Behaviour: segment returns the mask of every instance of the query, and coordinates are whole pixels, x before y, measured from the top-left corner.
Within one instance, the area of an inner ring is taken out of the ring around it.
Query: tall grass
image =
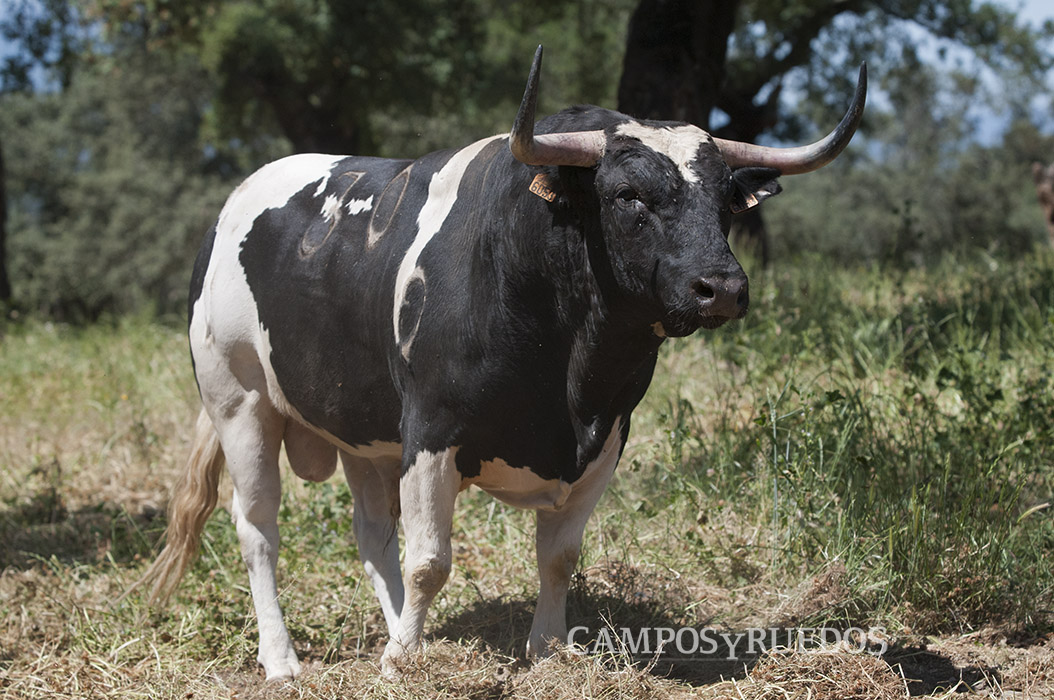
[[[1054,526],[1050,504],[1054,485],[1054,255],[1041,252],[1012,263],[981,258],[903,272],[879,268],[835,269],[818,259],[752,274],[753,309],[743,323],[664,345],[653,386],[636,414],[620,470],[591,521],[569,608],[569,623],[597,626],[714,625],[731,627],[838,623],[881,624],[892,633],[942,633],[995,627],[1008,633],[1051,630]],[[19,696],[145,695],[162,697],[223,695],[203,679],[253,673],[255,636],[244,569],[228,513],[220,507],[206,527],[201,554],[167,611],[148,611],[134,597],[115,607],[112,602],[140,573],[164,527],[163,504],[186,455],[198,402],[181,325],[133,318],[78,329],[31,320],[0,325],[0,685]],[[403,697],[392,686],[378,686],[370,660],[384,639],[383,621],[350,539],[351,494],[339,478],[319,485],[300,482],[286,468],[279,572],[283,606],[298,652],[306,661],[340,665],[340,688],[365,696]],[[508,674],[526,639],[537,586],[533,563],[533,517],[467,491],[456,511],[453,576],[434,604],[428,630],[460,644],[451,652],[463,669]],[[477,693],[495,697],[534,678],[517,670],[510,685]]]
[[[729,513],[753,527],[736,556],[717,569],[728,586],[758,581],[791,581],[835,563],[845,567],[849,593],[826,614],[885,621],[900,629],[961,630],[987,625],[1047,625],[1050,621],[1052,578],[1049,562],[1054,538],[1051,516],[1054,407],[1054,271],[1049,253],[1010,263],[984,259],[922,271],[833,270],[821,261],[761,276],[762,299],[746,322],[728,332],[666,348],[666,366],[702,366],[705,382],[692,377],[660,380],[646,407],[650,431],[663,434],[662,450],[653,443],[643,459],[661,457],[664,467],[644,481],[644,499],[686,500],[702,519],[719,521]],[[715,557],[714,537],[688,529],[683,539],[705,559]]]

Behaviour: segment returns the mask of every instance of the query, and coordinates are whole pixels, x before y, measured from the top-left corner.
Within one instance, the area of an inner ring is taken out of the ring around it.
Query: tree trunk
[[[7,272],[6,259],[6,187],[2,148],[0,146],[0,302],[5,302],[10,300],[12,292]]]
[[[726,61],[729,38],[734,29],[739,2],[716,0],[641,0],[630,20],[623,71],[618,90],[618,110],[639,118],[684,121],[709,131],[711,114],[715,107],[726,109],[734,123],[722,128],[721,137],[753,142],[762,131],[773,124],[778,89],[764,105],[753,106],[752,95],[740,95],[734,86],[726,86]],[[768,260],[768,240],[761,214],[755,208],[734,217],[732,237],[737,247],[749,249],[764,266]]]
[[[733,30],[739,4],[738,0],[641,0],[630,21],[623,70],[618,92],[618,110],[639,118],[684,121],[708,130],[712,110],[717,105],[725,75],[728,40]]]

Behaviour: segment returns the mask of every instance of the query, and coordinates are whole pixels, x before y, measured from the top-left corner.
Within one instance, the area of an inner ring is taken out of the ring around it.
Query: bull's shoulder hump
[[[225,238],[243,239],[251,229],[254,220],[265,210],[284,207],[293,196],[310,184],[317,181],[323,189],[335,164],[346,157],[342,156],[319,154],[296,154],[267,164],[256,171],[238,186],[228,199],[220,214],[217,224],[218,233]]]

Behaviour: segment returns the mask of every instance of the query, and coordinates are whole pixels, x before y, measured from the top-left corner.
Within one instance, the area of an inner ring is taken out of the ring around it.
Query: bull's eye
[[[639,201],[639,196],[636,190],[628,186],[624,185],[617,188],[615,196],[617,202],[624,205],[633,203]]]

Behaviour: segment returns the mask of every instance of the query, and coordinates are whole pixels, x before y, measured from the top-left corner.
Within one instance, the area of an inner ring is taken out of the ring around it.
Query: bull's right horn
[[[560,165],[590,167],[596,164],[604,154],[606,146],[606,138],[603,131],[589,131],[534,135],[534,125],[540,69],[543,49],[540,44],[536,51],[525,92],[511,133],[509,144],[511,152],[516,159],[528,165]]]

